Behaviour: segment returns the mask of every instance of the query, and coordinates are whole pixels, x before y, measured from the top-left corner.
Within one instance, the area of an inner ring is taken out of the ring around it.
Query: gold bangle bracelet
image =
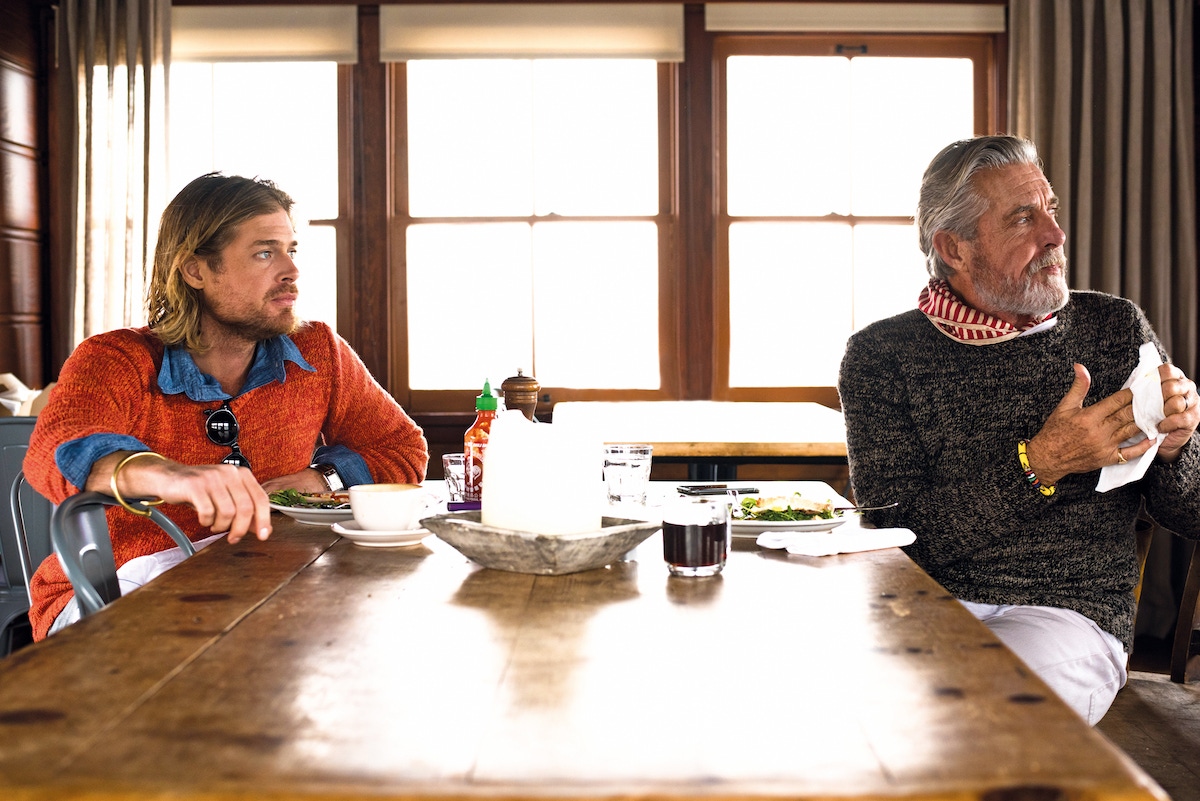
[[[149,508],[139,508],[132,505],[124,499],[118,488],[118,478],[121,471],[128,463],[140,457],[152,457],[166,461],[166,457],[152,451],[143,451],[141,452],[133,452],[121,460],[114,469],[109,482],[112,495],[122,507],[134,514],[147,517],[151,515]],[[163,499],[141,501],[144,507],[151,507],[164,503]]]

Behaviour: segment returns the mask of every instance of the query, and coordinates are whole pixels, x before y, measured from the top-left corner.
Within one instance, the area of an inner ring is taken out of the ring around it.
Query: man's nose
[[[284,254],[285,265],[282,271],[281,279],[287,281],[295,281],[298,277],[299,273],[299,269],[294,258],[291,254]]]
[[[1045,235],[1045,246],[1048,248],[1055,248],[1062,247],[1065,243],[1066,237],[1065,233],[1059,225],[1057,221],[1056,217],[1048,215],[1048,226]]]

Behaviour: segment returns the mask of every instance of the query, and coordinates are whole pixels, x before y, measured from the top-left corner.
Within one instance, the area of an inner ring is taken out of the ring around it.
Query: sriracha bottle
[[[498,398],[491,389],[489,381],[485,380],[481,396],[477,396],[476,403],[477,417],[464,436],[464,450],[465,482],[464,501],[479,501],[481,497],[484,455],[490,432],[490,428],[498,410]]]

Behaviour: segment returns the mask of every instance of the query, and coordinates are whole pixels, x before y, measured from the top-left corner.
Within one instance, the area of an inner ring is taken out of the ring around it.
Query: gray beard
[[[1019,278],[1013,279],[997,274],[989,262],[984,265],[985,269],[980,273],[988,278],[976,282],[975,289],[981,300],[991,309],[1018,316],[1043,317],[1062,308],[1069,299],[1069,289],[1065,280],[1066,258],[1060,254],[1049,254],[1031,265]],[[1047,283],[1037,280],[1037,273],[1047,265],[1062,263],[1064,273]]]

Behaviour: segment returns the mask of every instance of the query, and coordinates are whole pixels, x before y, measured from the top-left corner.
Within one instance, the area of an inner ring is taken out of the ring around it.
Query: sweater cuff
[[[62,443],[55,451],[55,463],[64,478],[78,489],[83,490],[95,462],[107,455],[120,451],[147,451],[151,449],[135,437],[117,434],[99,433]]]
[[[373,479],[370,470],[365,461],[361,456],[346,446],[338,444],[330,446],[321,446],[316,449],[311,461],[315,463],[330,464],[335,467],[343,483],[346,488],[360,484],[372,483]]]

